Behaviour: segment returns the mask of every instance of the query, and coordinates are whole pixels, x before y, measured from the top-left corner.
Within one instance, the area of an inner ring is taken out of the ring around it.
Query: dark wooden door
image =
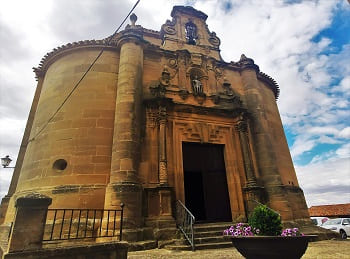
[[[206,221],[210,222],[225,221],[231,221],[231,214],[228,191],[223,150],[224,146],[220,145],[191,143],[183,142],[183,160],[185,195],[185,204],[194,215],[197,221]]]

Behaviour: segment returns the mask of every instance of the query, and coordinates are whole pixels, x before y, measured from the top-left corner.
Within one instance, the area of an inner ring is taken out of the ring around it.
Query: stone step
[[[199,224],[195,224],[194,227],[195,233],[205,232],[214,231],[220,231],[222,232],[227,228],[233,224],[232,222],[221,222],[219,223],[215,223]]]
[[[195,232],[195,238],[210,237],[218,236],[222,236],[223,234],[223,230],[215,230],[213,231],[199,232]]]
[[[227,242],[227,240],[225,240],[223,236],[211,236],[213,237],[209,237],[197,238],[195,237],[194,241],[197,246],[197,244],[214,243]],[[177,245],[187,245],[188,243],[189,242],[185,239],[179,239],[175,241],[176,246]]]
[[[215,223],[198,223],[194,225],[194,240],[196,249],[200,250],[203,249],[213,249],[218,248],[231,247],[232,243],[224,239],[223,235],[223,231],[234,223],[230,222],[217,222]],[[182,238],[175,240],[173,244],[165,245],[164,248],[171,250],[190,250],[192,249],[187,240],[183,236]]]
[[[210,243],[198,244],[195,245],[195,250],[211,249],[228,248],[233,246],[232,243],[233,242],[229,242],[225,241],[227,242]],[[164,247],[165,249],[183,251],[189,251],[193,248],[189,245],[168,245]]]

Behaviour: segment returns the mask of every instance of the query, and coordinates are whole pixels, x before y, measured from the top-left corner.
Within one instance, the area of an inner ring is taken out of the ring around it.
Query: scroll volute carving
[[[219,47],[221,42],[220,43],[220,39],[217,37],[215,32],[213,32],[209,34],[209,43],[216,47]]]
[[[176,21],[173,19],[172,21],[168,20],[167,20],[165,24],[162,25],[161,29],[161,33],[164,38],[164,35],[168,34],[169,35],[174,35],[176,34],[176,30],[175,27]]]

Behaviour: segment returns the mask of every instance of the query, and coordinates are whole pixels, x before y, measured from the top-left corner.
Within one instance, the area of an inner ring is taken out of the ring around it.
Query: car
[[[349,237],[350,235],[350,218],[334,218],[336,219],[331,219],[327,220],[324,224],[321,225],[322,228],[328,229],[339,233],[340,234],[342,239],[346,239],[348,235]]]
[[[311,221],[317,226],[320,226],[330,218],[326,217],[311,217]]]

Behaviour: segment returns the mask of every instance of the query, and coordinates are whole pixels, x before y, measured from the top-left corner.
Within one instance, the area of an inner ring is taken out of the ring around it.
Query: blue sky
[[[199,0],[182,1],[178,0],[141,0],[135,12],[139,18],[137,23],[146,28],[157,30],[169,18],[173,5],[191,5],[207,14],[209,31],[214,31],[221,40],[221,55],[226,62],[237,61],[242,53],[255,60],[261,70],[275,79],[280,86],[281,93],[277,102],[291,152],[299,182],[304,191],[308,205],[346,203],[350,202],[350,51],[350,5],[347,0],[312,0],[298,1],[276,0],[237,0],[233,1]],[[9,154],[15,161],[36,85],[31,67],[38,65],[42,57],[55,47],[71,42],[88,39],[101,39],[112,34],[136,0],[74,0],[39,0],[33,1],[13,0],[3,2],[0,11],[0,36],[2,44],[0,51],[0,85],[1,89],[0,110],[0,157]],[[11,169],[0,169],[0,196],[6,193],[12,173]]]
[[[344,8],[342,1],[340,1],[334,5],[331,24],[322,30],[313,37],[311,41],[315,43],[319,43],[325,38],[330,40],[328,46],[318,53],[318,56],[324,56],[337,55],[342,52],[343,48],[350,44],[350,8]],[[303,156],[298,156],[294,158],[294,164],[303,166],[308,164],[317,156],[334,152],[342,146],[344,142],[348,142],[348,139],[344,141],[338,141],[334,143],[327,143],[317,142],[314,147],[304,153]],[[332,74],[330,82],[320,90],[328,96],[336,96],[340,98],[346,98],[346,101],[350,101],[348,96],[344,96],[342,92],[333,92],[332,89],[336,88],[344,77],[343,70],[338,71],[337,67],[331,66],[326,69]],[[286,127],[285,130],[289,146],[293,146],[298,133],[293,130],[293,127]],[[338,107],[339,110],[343,110],[345,112],[349,112],[349,106]],[[349,120],[343,122],[345,126],[350,126]],[[333,133],[329,133],[325,136],[332,138]],[[350,168],[346,168],[350,173]],[[349,66],[350,64],[350,60],[348,60]],[[350,114],[347,115],[350,119]]]

